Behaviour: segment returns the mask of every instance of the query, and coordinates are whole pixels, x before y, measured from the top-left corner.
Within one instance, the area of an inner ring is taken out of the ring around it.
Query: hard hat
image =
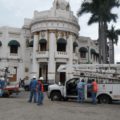
[[[44,80],[44,78],[42,77],[40,77],[39,80]]]
[[[36,76],[33,76],[33,78],[36,78]]]
[[[3,82],[5,80],[3,76],[1,79]]]

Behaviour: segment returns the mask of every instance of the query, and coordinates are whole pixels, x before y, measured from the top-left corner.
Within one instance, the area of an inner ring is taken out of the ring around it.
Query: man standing
[[[2,97],[4,91],[3,90],[5,87],[5,80],[2,76],[2,78],[0,78],[0,97]]]
[[[92,103],[95,104],[96,104],[96,95],[98,90],[98,86],[96,81],[93,79],[92,82]]]
[[[44,94],[44,87],[42,81],[44,80],[43,77],[40,77],[37,84],[37,99],[38,97],[37,102],[38,105],[43,104]]]
[[[33,78],[30,83],[29,88],[30,86],[30,92],[29,101],[27,102],[32,102],[33,95],[34,97],[34,103],[36,103],[36,91],[37,81],[35,76],[33,76]]]
[[[0,97],[2,97],[2,81],[0,77]]]
[[[84,99],[84,92],[85,86],[84,88],[85,84],[83,79],[79,81],[77,85],[78,97],[78,102],[79,102],[83,103]]]

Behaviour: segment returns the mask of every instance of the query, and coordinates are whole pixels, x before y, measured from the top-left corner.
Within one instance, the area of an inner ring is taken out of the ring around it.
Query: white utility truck
[[[48,98],[50,98],[52,100],[66,100],[70,99],[77,98],[77,91],[76,87],[78,82],[80,79],[84,79],[86,83],[85,88],[85,100],[91,100],[91,88],[89,87],[91,83],[92,79],[94,79],[97,81],[98,85],[98,89],[97,98],[99,103],[112,103],[113,100],[120,100],[120,65],[112,64],[81,64],[77,65],[74,65],[70,67],[74,70],[73,71],[74,77],[68,80],[66,80],[64,85],[58,84],[49,85],[48,90]],[[58,68],[58,72],[65,72],[67,67],[69,67],[71,66],[66,65],[62,65]]]

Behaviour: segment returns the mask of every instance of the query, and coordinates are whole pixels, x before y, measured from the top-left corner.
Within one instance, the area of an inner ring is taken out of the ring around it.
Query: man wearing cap
[[[33,76],[33,79],[31,81],[29,86],[30,90],[30,94],[29,101],[27,102],[32,102],[33,95],[34,97],[34,103],[36,103],[36,89],[37,83],[36,76]]]
[[[43,104],[44,92],[44,87],[42,81],[44,80],[43,77],[40,77],[37,83],[37,103],[38,105]]]

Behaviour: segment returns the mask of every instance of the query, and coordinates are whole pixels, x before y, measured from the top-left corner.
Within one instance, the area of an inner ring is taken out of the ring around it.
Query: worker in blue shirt
[[[2,76],[2,78],[0,78],[0,96],[1,98],[3,94],[3,90],[5,86],[5,80]]]
[[[35,76],[33,76],[33,78],[30,83],[29,88],[30,86],[30,92],[29,101],[27,102],[32,102],[33,95],[34,97],[34,103],[36,103],[36,93],[37,81]]]
[[[84,95],[85,85],[85,83],[83,79],[81,81],[80,79],[77,85],[78,97],[78,101],[79,103],[83,103],[84,99]]]

